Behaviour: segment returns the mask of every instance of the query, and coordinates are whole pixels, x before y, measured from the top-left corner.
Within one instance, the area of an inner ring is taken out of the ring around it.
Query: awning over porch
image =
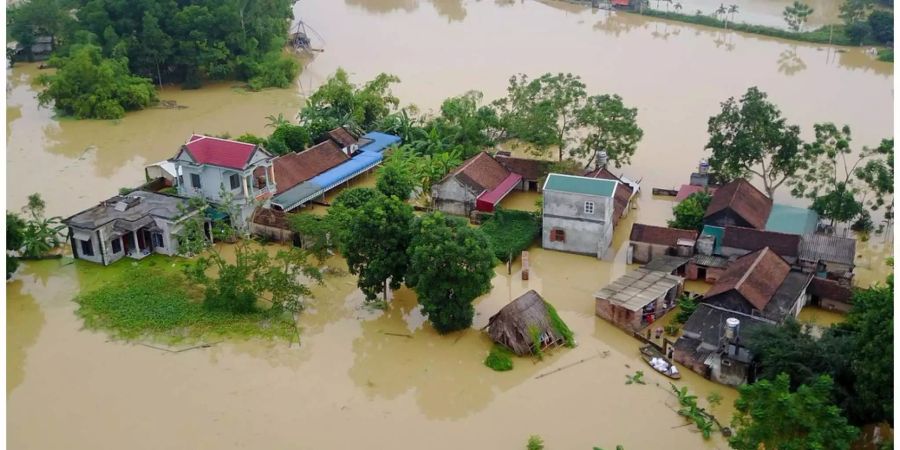
[[[485,212],[492,212],[497,204],[510,192],[514,189],[517,184],[522,180],[522,175],[511,173],[493,189],[482,193],[476,199],[476,209]]]

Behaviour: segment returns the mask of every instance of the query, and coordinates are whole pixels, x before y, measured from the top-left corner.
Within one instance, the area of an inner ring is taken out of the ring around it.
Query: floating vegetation
[[[496,371],[508,371],[513,369],[512,353],[505,347],[501,345],[495,345],[491,350],[484,362],[486,366]]]
[[[639,384],[644,385],[647,383],[643,379],[644,374],[641,370],[637,370],[634,375],[630,375],[626,374],[627,381],[624,383],[628,385],[633,384]]]

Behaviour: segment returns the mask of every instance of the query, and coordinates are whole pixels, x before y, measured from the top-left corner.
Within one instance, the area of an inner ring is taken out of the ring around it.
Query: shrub
[[[544,443],[542,439],[539,435],[533,435],[529,437],[527,445],[527,450],[544,450]]]
[[[484,362],[486,366],[496,371],[508,371],[513,369],[512,353],[508,349],[501,345],[495,345],[491,350]]]
[[[862,45],[862,44],[872,31],[871,28],[867,22],[856,22],[847,26],[846,31],[847,36],[853,41],[855,45]]]
[[[668,324],[667,324],[664,328],[665,333],[670,336],[676,336],[678,333],[680,329],[678,325],[672,323]]]
[[[309,132],[306,127],[290,124],[283,124],[278,126],[269,138],[270,140],[277,140],[284,143],[290,151],[298,151],[303,149],[310,145],[312,142]]]
[[[262,62],[254,67],[254,75],[247,81],[250,88],[254,90],[258,90],[269,87],[287,88],[298,74],[299,68],[298,64],[291,58],[282,56],[277,52],[273,52],[265,57]]]
[[[679,300],[678,305],[681,309],[675,319],[676,323],[682,324],[687,322],[687,321],[694,312],[698,305],[697,301],[687,296],[682,296]]]
[[[480,229],[488,236],[494,256],[504,262],[509,261],[510,255],[515,256],[528,248],[540,232],[540,224],[536,216],[532,213],[524,211],[497,209],[493,217],[484,222]]]

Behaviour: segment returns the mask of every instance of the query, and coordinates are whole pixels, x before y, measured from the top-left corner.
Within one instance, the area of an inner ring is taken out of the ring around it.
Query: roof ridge
[[[256,144],[253,144],[236,140],[217,137],[215,136],[210,136],[201,134],[199,139],[194,140],[189,142],[190,143],[197,142],[203,139],[211,139],[221,141],[230,142],[238,144],[252,146],[256,147]]]
[[[751,265],[745,272],[735,285],[734,288],[735,290],[739,290],[744,282],[746,281],[749,276],[755,269],[762,259],[766,252],[771,250],[767,246],[760,250],[756,258]]]
[[[486,153],[483,149],[480,153],[472,157],[464,164],[458,168],[452,173],[457,173],[457,174],[462,172],[477,160],[480,156],[485,155],[489,157],[491,156]]]

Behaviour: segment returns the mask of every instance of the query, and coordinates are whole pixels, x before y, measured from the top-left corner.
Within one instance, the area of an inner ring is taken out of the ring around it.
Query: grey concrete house
[[[242,228],[246,227],[256,206],[266,205],[277,189],[272,155],[258,145],[201,135],[193,135],[172,159],[178,176],[176,183],[179,195],[187,197],[202,197],[214,204],[222,204],[229,197],[237,211],[237,217],[232,217],[233,225]]]
[[[185,221],[199,212],[189,209],[189,202],[185,198],[143,191],[136,191],[126,196],[116,196],[102,202],[96,206],[78,213],[64,220],[69,229],[73,254],[77,258],[108,265],[125,257],[140,259],[154,252],[169,255],[178,254],[178,244],[176,235],[182,228]]]
[[[601,258],[606,254],[611,244],[613,233],[614,195],[618,181],[585,177],[550,173],[543,186],[543,211],[542,248],[591,255]]]

